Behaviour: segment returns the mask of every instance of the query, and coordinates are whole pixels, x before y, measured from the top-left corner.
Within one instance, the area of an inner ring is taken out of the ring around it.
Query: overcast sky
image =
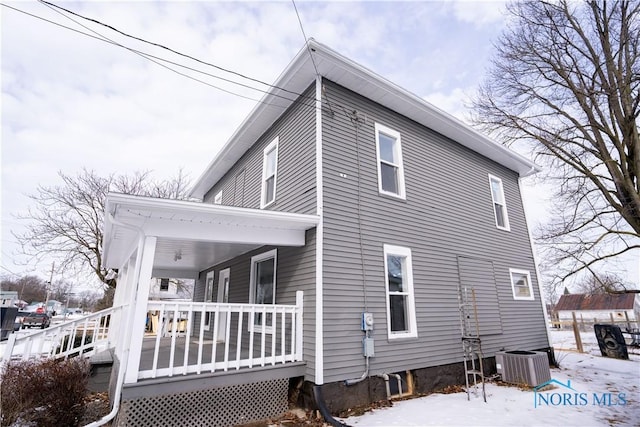
[[[39,184],[50,185],[61,183],[57,172],[74,175],[86,167],[102,175],[150,170],[157,179],[173,176],[182,167],[195,181],[263,94],[162,61],[169,69],[124,48],[96,39],[107,38],[118,44],[263,90],[257,83],[121,35],[105,27],[38,2],[22,1],[4,3],[34,16],[1,5],[2,69],[2,274],[33,272],[46,276],[51,265],[21,266],[12,230],[20,230],[21,224],[14,217],[30,205],[26,195],[34,192]],[[307,38],[312,37],[463,120],[466,114],[464,104],[477,88],[492,52],[492,44],[505,24],[504,3],[497,1],[323,2],[296,2]],[[268,2],[163,2],[53,2],[70,10],[109,25],[125,33],[159,44],[192,57],[264,82],[272,83],[305,43],[292,1]],[[534,223],[544,217],[539,193],[527,191],[530,217]],[[52,21],[80,32],[64,28],[41,19]],[[637,272],[632,270],[630,279],[636,281]],[[179,72],[201,80],[190,79]]]

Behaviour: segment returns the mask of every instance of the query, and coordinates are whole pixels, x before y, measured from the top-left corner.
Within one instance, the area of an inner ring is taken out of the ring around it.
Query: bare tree
[[[173,178],[163,181],[152,181],[149,172],[137,172],[132,175],[110,175],[106,177],[99,176],[93,171],[84,170],[75,177],[58,172],[64,184],[56,186],[39,186],[35,194],[29,195],[34,204],[27,214],[18,218],[28,221],[26,232],[15,235],[21,245],[23,253],[39,261],[46,257],[55,258],[58,270],[67,272],[72,271],[88,272],[110,288],[116,287],[115,279],[110,279],[109,272],[102,263],[103,227],[106,195],[110,192],[174,199],[185,199],[187,195],[188,180],[181,171]]]
[[[546,166],[546,175],[555,190],[553,201],[555,206],[545,227],[536,231],[536,238],[545,251],[544,256],[555,272],[554,283],[559,285],[576,274],[597,275],[610,260],[639,247],[640,225],[640,146],[637,123],[640,100],[640,22],[639,17],[640,1],[576,1],[559,0],[554,2],[542,1],[516,2],[508,5],[510,19],[507,28],[497,42],[492,65],[473,102],[476,123],[505,143],[515,145],[535,154],[536,161]]]
[[[613,274],[604,274],[599,277],[595,276],[589,277],[578,285],[579,292],[586,294],[593,294],[612,293],[627,290],[628,284],[624,283],[623,279],[617,275]]]
[[[7,277],[2,277],[0,284],[0,287],[5,291],[13,291],[18,292],[18,298],[27,302],[27,303],[34,302],[41,302],[46,300],[47,284],[43,279],[33,275],[27,275],[15,279],[11,279]]]

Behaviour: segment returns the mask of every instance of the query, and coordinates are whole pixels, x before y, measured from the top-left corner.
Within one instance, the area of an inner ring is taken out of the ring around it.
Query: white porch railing
[[[24,360],[46,358],[66,358],[78,355],[90,356],[109,347],[109,329],[113,316],[122,312],[126,306],[109,308],[75,320],[67,321],[58,325],[53,325],[48,328],[23,334],[12,333],[9,337],[2,358],[2,366],[12,360]]]
[[[148,310],[157,314],[156,336],[145,337],[138,374],[138,379],[163,377],[196,373],[225,371],[302,361],[303,301],[303,291],[297,291],[295,305],[251,304],[149,301]]]

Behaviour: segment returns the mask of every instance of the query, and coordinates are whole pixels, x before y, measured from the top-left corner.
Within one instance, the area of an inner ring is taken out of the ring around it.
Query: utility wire
[[[272,85],[261,80],[247,76],[229,69],[204,61],[190,55],[182,53],[159,43],[152,42],[124,32],[112,26],[92,18],[87,17],[45,0],[38,0],[42,3],[57,8],[73,15],[105,27],[122,35],[166,50],[173,53],[190,59],[200,63],[240,77],[266,86],[271,88],[275,88],[292,94],[298,97],[303,95],[302,94],[277,86]]]
[[[284,109],[288,107],[279,105],[240,94],[220,87],[186,74],[180,72],[172,68],[151,59],[152,58],[198,73],[202,74],[237,85],[282,99],[293,103],[297,103],[314,108],[314,107],[305,101],[309,100],[311,104],[314,100],[314,98],[302,95],[295,99],[275,93],[270,93],[262,89],[219,76],[200,70],[126,46],[116,42],[84,25],[61,12],[57,9],[67,10],[59,7],[56,9],[48,2],[41,2],[46,6],[75,23],[99,36],[92,35],[76,29],[48,19],[2,3],[0,5],[63,28],[125,49],[180,75],[218,90],[249,100],[267,105],[275,106]],[[286,91],[293,94],[297,94],[297,92],[291,91]],[[208,65],[210,65],[202,61],[198,61]],[[187,56],[189,55],[183,55],[178,52],[179,55]],[[106,24],[100,24],[108,27]],[[212,63],[211,66],[216,67]],[[78,16],[82,15],[74,14]],[[271,86],[277,88],[277,86]]]
[[[169,67],[159,63],[155,60],[161,61],[218,79],[247,88],[253,90],[265,93],[262,89],[257,88],[200,70],[163,58],[125,46],[84,25],[71,17],[66,15],[58,9],[51,6],[48,2],[42,1],[42,3],[57,13],[98,36],[98,39],[130,51],[174,72],[186,77],[210,86],[227,93],[257,102],[261,102],[260,100],[239,94],[208,83],[177,71]],[[271,94],[289,101],[296,101],[287,97],[276,94]],[[83,32],[80,33],[87,35]]]
[[[305,43],[307,49],[315,71],[316,77],[321,81],[321,77],[316,64],[313,54],[312,50],[309,45],[307,37],[302,23],[301,18],[296,5],[295,0],[291,0],[297,17],[298,21]],[[334,114],[331,104],[323,86],[321,89],[323,94],[326,98],[328,107],[332,114]]]
[[[218,76],[217,76],[176,63],[120,44],[100,35],[100,37],[87,33],[15,7],[9,5],[0,1],[0,5],[26,15],[85,36],[126,49],[132,52],[142,56],[156,64],[187,78],[233,95],[237,96],[267,105],[276,106],[282,108],[286,107],[249,97],[232,92],[175,70],[150,58],[156,59],[166,62],[223,80],[230,81]],[[297,103],[315,109],[319,107],[312,105],[316,98],[285,89],[275,85],[269,85],[270,87],[278,89],[294,94],[299,95],[299,99],[293,100],[286,97],[272,93],[270,95],[282,98],[290,102]],[[327,105],[333,114],[332,106],[340,107],[344,112],[346,117],[349,117],[346,107],[338,103],[330,102],[323,86],[323,93],[325,96]],[[314,69],[317,70],[310,48],[305,39],[305,44],[309,50],[310,57],[314,65]],[[215,65],[193,58],[195,61],[217,68],[224,69]],[[270,93],[260,89],[247,86],[251,89],[267,94]],[[190,56],[176,52],[178,55],[190,58]],[[43,4],[52,5],[50,2],[42,1]],[[240,74],[230,71],[228,72],[244,77]],[[106,24],[98,23],[106,27],[111,27]],[[124,34],[128,37],[137,39],[138,38]],[[241,83],[235,82],[235,84],[242,85]],[[301,28],[304,36],[304,31],[302,27]],[[54,4],[54,7],[60,8]],[[258,80],[257,82],[265,84]],[[72,21],[80,25],[80,23]],[[257,79],[247,78],[251,80]],[[150,42],[146,43],[155,44]],[[75,15],[79,14],[71,13]]]

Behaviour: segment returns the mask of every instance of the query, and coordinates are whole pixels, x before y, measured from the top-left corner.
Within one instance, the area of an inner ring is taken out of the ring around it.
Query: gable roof
[[[540,170],[534,163],[476,131],[466,124],[415,95],[311,38],[308,43],[296,56],[223,147],[196,182],[190,193],[191,197],[203,198],[206,193],[240,158],[295,100],[291,92],[302,93],[316,78],[316,72],[323,77],[364,96],[443,135],[516,172],[521,176],[528,176]]]
[[[622,294],[574,294],[562,295],[555,307],[555,311],[604,310],[629,310],[634,308],[635,293],[624,293]]]

